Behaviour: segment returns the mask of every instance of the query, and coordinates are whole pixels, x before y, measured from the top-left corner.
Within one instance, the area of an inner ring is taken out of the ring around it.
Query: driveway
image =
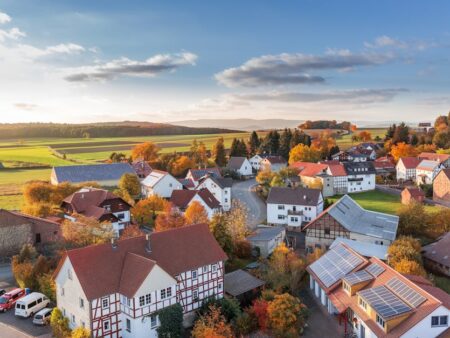
[[[266,223],[267,213],[266,204],[261,200],[254,190],[254,189],[257,184],[255,178],[244,181],[238,181],[233,183],[232,190],[232,198],[236,198],[246,206],[248,210],[248,224],[250,228],[255,228],[257,224]]]
[[[0,336],[3,338],[21,338],[38,337],[42,338],[47,337],[51,337],[51,330],[49,325],[45,326],[35,326],[32,322],[32,318],[27,318],[15,317],[13,308],[5,313],[0,313]]]
[[[15,285],[15,281],[12,272],[10,263],[1,263],[0,266],[0,289],[7,289],[12,287]]]

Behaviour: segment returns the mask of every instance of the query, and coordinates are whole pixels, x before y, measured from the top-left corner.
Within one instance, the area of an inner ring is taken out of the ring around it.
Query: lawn
[[[346,134],[348,135],[344,135],[341,137],[337,138],[336,142],[340,149],[343,150],[347,149],[354,145],[360,143],[358,142],[352,142],[352,138],[353,134]],[[378,136],[383,139],[386,133],[386,128],[362,128],[358,131],[360,131],[366,130],[370,132],[372,136],[373,139],[377,136]],[[356,131],[357,134],[359,132],[357,131]]]
[[[20,210],[22,206],[23,200],[23,195],[21,194],[17,194],[15,195],[0,195],[0,209],[15,210]]]
[[[434,276],[435,284],[438,287],[450,294],[450,278],[442,276]]]
[[[385,213],[396,215],[402,205],[400,200],[400,196],[394,195],[389,194],[375,190],[364,192],[347,194],[350,196],[359,204],[364,208],[368,210]],[[329,200],[334,202],[338,200],[341,196],[334,196],[329,198]],[[430,206],[426,206],[426,211],[433,211],[438,207]]]

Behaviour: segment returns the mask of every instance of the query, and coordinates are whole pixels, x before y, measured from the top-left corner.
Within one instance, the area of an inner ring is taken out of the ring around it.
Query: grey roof
[[[254,234],[247,237],[247,240],[252,241],[268,241],[273,239],[276,237],[285,230],[284,227],[279,226],[276,226],[272,227],[261,227],[256,229],[255,234]]]
[[[214,175],[207,175],[200,179],[199,184],[202,184],[205,180],[209,178],[212,180],[223,189],[224,188],[231,188],[233,183],[233,179],[229,177],[224,178],[222,177],[218,177]]]
[[[366,162],[348,162],[344,163],[344,166],[346,171],[348,175],[357,175],[372,174],[376,174],[376,171],[374,166],[372,162],[368,161]]]
[[[376,257],[382,260],[387,260],[387,254],[388,246],[356,241],[350,239],[339,237],[337,237],[333,242],[330,247],[330,249],[334,247],[340,243],[342,243],[346,245],[355,251],[363,256],[368,257]]]
[[[281,187],[272,187],[269,193],[267,200],[267,204],[287,204],[294,205],[311,206],[315,206],[319,203],[319,199],[321,195],[321,190],[317,189],[313,189],[300,187],[295,188]]]
[[[263,286],[265,282],[255,277],[249,273],[243,270],[237,270],[232,272],[225,274],[224,279],[224,288],[226,293],[235,297],[243,294],[256,288]]]
[[[345,195],[325,211],[334,218],[349,231],[383,239],[391,240],[391,241],[395,240],[399,221],[399,217],[383,213],[365,210],[348,195]]]
[[[59,183],[66,182],[77,183],[91,181],[99,181],[118,180],[126,173],[137,174],[130,164],[126,163],[113,163],[111,164],[78,165],[68,166],[64,166],[54,167],[53,170]]]
[[[227,167],[232,169],[236,170],[240,169],[243,163],[244,163],[247,158],[245,157],[230,157]]]

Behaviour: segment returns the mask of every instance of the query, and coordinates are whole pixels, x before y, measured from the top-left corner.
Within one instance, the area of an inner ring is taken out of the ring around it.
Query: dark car
[[[0,289],[0,296],[4,295],[6,292],[6,290],[4,289]]]

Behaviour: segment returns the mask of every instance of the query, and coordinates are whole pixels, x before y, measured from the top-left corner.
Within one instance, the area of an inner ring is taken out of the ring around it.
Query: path
[[[238,181],[233,183],[232,190],[232,198],[236,198],[245,205],[248,209],[248,223],[251,228],[253,228],[257,225],[265,222],[267,217],[266,212],[266,204],[262,201],[254,190],[256,183],[256,179],[251,179],[244,181]]]

